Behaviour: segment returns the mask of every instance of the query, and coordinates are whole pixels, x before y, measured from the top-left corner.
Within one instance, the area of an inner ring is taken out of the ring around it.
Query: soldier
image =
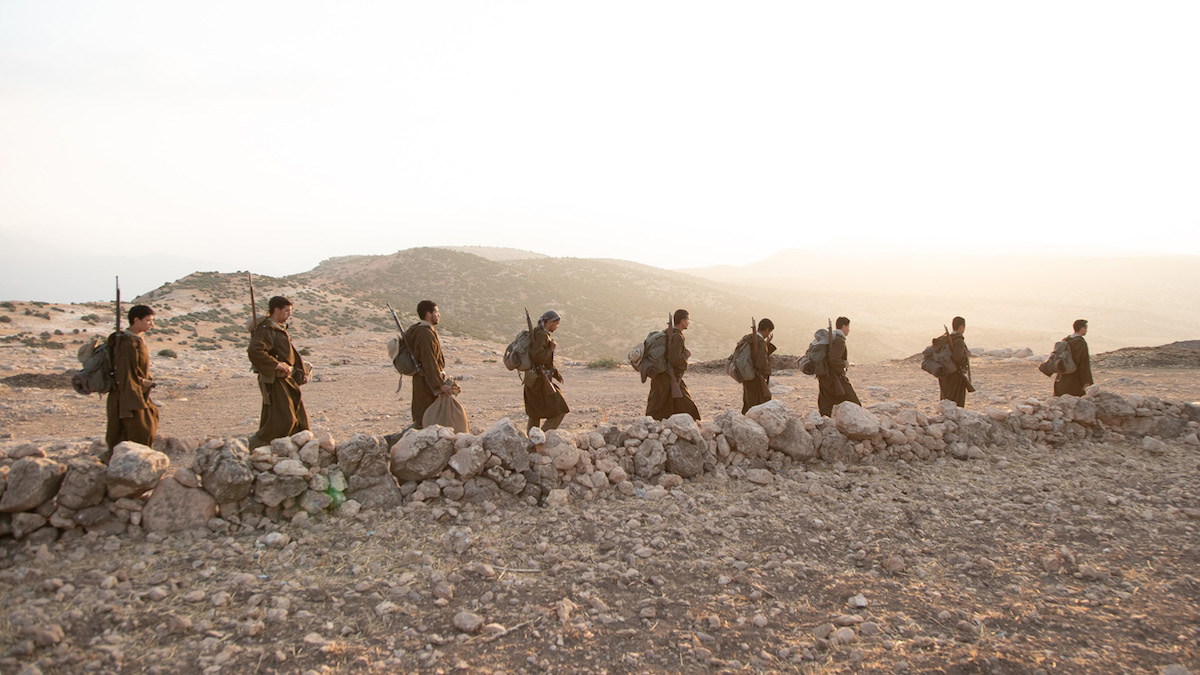
[[[700,415],[687,387],[682,378],[687,368],[687,360],[691,354],[686,348],[683,333],[690,324],[690,315],[685,309],[677,309],[672,319],[673,326],[669,330],[669,348],[666,355],[669,366],[668,372],[657,373],[653,376],[645,413],[658,421],[679,413],[687,413],[696,420],[700,420]],[[680,397],[673,397],[672,374],[677,381]]]
[[[965,407],[965,399],[968,388],[969,361],[970,353],[965,343],[965,318],[956,316],[952,321],[952,331],[950,335],[951,355],[951,360],[957,368],[954,372],[939,379],[940,400],[953,400],[958,407]]]
[[[1088,321],[1080,318],[1073,323],[1073,334],[1066,338],[1076,368],[1074,372],[1067,374],[1056,374],[1053,389],[1054,396],[1070,395],[1077,396],[1085,395],[1087,387],[1093,384],[1093,377],[1091,372],[1089,351],[1085,337],[1087,333]]]
[[[740,349],[742,345],[754,340],[755,348],[751,350],[756,377],[743,382],[743,404],[742,413],[744,414],[752,407],[770,401],[772,397],[769,387],[769,381],[771,373],[770,355],[776,351],[776,346],[771,343],[774,326],[773,322],[769,319],[764,318],[758,322],[756,333],[747,334],[740,340],[736,349]]]
[[[550,334],[556,331],[561,321],[561,317],[556,311],[551,310],[544,313],[539,319],[530,336],[530,357],[534,367],[524,375],[524,397],[525,409],[528,417],[527,432],[537,425],[544,430],[557,429],[568,412],[569,408],[559,388],[553,384],[552,379],[562,383],[562,376],[554,365],[554,356],[556,345]]]
[[[108,338],[108,347],[112,356],[116,387],[108,396],[106,408],[107,414],[106,442],[111,456],[112,447],[123,441],[131,441],[148,446],[152,445],[159,423],[159,410],[150,398],[150,391],[155,385],[148,371],[149,352],[142,335],[154,327],[155,310],[146,305],[135,305],[128,312],[128,328],[119,335],[115,333]]]
[[[454,391],[448,382],[444,371],[445,363],[438,334],[435,327],[440,323],[440,310],[432,300],[421,300],[416,308],[420,320],[405,331],[404,339],[422,371],[413,377],[413,392],[411,409],[414,429],[423,429],[423,419],[425,411],[433,404],[439,394],[453,395]]]
[[[837,318],[828,355],[828,375],[819,378],[818,408],[822,416],[831,416],[833,407],[839,403],[847,401],[862,405],[846,376],[848,361],[848,352],[846,344],[850,320],[843,316]]]
[[[270,444],[274,439],[289,436],[309,428],[309,423],[301,395],[300,386],[308,382],[309,369],[290,341],[287,322],[292,315],[293,304],[287,297],[275,296],[268,301],[269,315],[260,320],[254,329],[247,352],[250,362],[257,373],[262,399],[260,426],[247,442],[251,449]]]

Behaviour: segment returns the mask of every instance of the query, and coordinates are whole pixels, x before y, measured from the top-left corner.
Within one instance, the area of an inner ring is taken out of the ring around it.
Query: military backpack
[[[503,362],[508,370],[528,371],[533,367],[531,355],[531,338],[529,330],[524,330],[517,334],[507,347],[503,357]]]
[[[943,334],[933,339],[930,346],[925,349],[922,354],[923,358],[921,365],[922,369],[938,378],[948,377],[959,369],[952,359],[952,348],[949,334]]]
[[[814,332],[814,339],[808,347],[805,353],[798,361],[798,366],[803,374],[819,377],[823,377],[829,374],[828,356],[832,338],[832,334],[830,330],[823,328]]]
[[[1046,361],[1039,365],[1039,371],[1048,376],[1053,376],[1057,374],[1070,374],[1076,372],[1077,366],[1071,353],[1069,341],[1073,338],[1069,336],[1054,344],[1052,352]]]
[[[110,393],[116,389],[116,381],[112,354],[106,337],[96,336],[91,340],[84,343],[77,352],[77,356],[82,366],[80,370],[73,373],[71,379],[72,388],[78,393],[84,395]]]

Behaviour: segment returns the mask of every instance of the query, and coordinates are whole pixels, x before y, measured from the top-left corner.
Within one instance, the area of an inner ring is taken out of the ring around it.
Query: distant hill
[[[770,317],[777,325],[776,344],[787,353],[802,353],[813,331],[827,320],[770,293],[744,293],[727,285],[653,267],[617,260],[503,256],[500,260],[453,248],[418,248],[377,256],[346,256],[327,259],[311,270],[285,277],[254,277],[260,316],[272,295],[285,294],[297,304],[293,329],[297,337],[338,335],[353,329],[393,332],[394,324],[384,305],[391,303],[406,326],[416,320],[415,305],[424,298],[437,301],[443,312],[442,332],[504,344],[525,327],[524,310],[528,308],[534,320],[547,308],[562,312],[565,318],[557,334],[563,357],[584,360],[611,358],[623,360],[629,349],[649,332],[665,325],[668,313],[679,307],[688,308],[694,320],[686,338],[695,360],[723,359],[749,328],[750,318]],[[188,335],[203,348],[244,344],[245,322],[250,313],[248,284],[244,273],[197,272],[136,298],[160,308],[159,333]],[[852,358],[863,363],[888,356],[882,343],[868,338],[852,340]]]

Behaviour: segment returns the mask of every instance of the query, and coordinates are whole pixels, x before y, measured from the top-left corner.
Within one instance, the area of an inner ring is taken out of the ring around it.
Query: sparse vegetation
[[[7,315],[0,315],[0,323],[11,323],[11,319],[12,318]]]
[[[10,312],[15,311],[16,307],[12,302],[5,301],[0,303],[0,308],[6,309]]]
[[[166,358],[177,358],[177,354],[174,350],[168,349],[162,349],[157,352],[158,356]]]
[[[617,360],[609,357],[604,357],[587,363],[586,367],[594,369],[614,369],[620,367],[621,363]]]

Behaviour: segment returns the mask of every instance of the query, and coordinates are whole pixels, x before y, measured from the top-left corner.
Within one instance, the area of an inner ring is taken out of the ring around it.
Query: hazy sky
[[[299,272],[332,255],[385,253],[418,245],[489,245],[525,248],[554,255],[619,257],[666,267],[752,262],[780,250],[844,236],[905,245],[941,244],[967,250],[1076,245],[1200,254],[1200,2],[602,2],[57,2],[7,0],[0,5],[0,233],[13,243],[4,256],[35,258],[48,252],[176,256],[272,273]]]

